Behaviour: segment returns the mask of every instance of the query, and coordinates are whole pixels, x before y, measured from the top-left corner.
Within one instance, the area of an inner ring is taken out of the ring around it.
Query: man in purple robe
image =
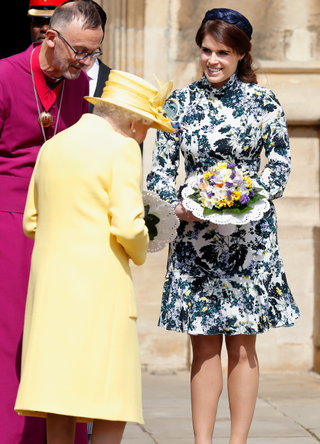
[[[24,236],[22,229],[22,219],[29,182],[40,146],[55,134],[76,123],[84,112],[88,112],[87,103],[83,98],[89,91],[88,78],[82,68],[90,63],[91,59],[100,56],[99,48],[103,35],[100,18],[94,6],[80,1],[56,8],[43,44],[35,43],[24,52],[0,61],[0,308],[0,444],[45,444],[45,420],[34,418],[19,416],[14,412],[14,405],[19,383],[22,335],[31,254],[34,242]],[[87,443],[86,424],[77,435],[77,444]]]

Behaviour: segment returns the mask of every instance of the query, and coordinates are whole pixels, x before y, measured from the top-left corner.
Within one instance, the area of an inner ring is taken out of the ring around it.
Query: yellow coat
[[[137,312],[129,264],[129,256],[138,266],[145,262],[149,238],[143,219],[144,211],[140,190],[141,172],[141,159],[140,148],[136,142],[117,133],[103,118],[86,113],[78,123],[57,135],[43,146],[39,154],[30,184],[24,217],[24,231],[27,236],[35,239],[27,299],[23,342],[22,373],[15,409],[21,415],[46,416],[46,412],[76,416],[81,421],[89,421],[95,418],[143,423],[141,400],[141,376],[136,322]]]

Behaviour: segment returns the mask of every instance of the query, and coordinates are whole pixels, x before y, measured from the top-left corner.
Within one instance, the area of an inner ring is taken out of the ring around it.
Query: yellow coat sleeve
[[[45,143],[39,151],[34,169],[29,185],[26,203],[24,212],[23,221],[23,230],[26,236],[34,240],[37,225],[38,217],[38,198],[37,191],[35,183],[35,177],[37,165],[39,161],[42,150],[45,145]]]
[[[111,216],[111,226],[110,231],[117,239],[118,243],[122,245],[125,251],[135,264],[139,265],[143,264],[146,258],[148,245],[149,241],[148,230],[144,222],[144,208],[141,195],[141,179],[142,175],[141,156],[139,145],[133,139],[127,138],[123,144],[117,148],[113,159],[112,170],[110,181],[109,211]]]

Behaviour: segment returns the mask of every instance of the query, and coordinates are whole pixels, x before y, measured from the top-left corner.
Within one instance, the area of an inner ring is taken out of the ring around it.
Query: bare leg
[[[246,444],[249,431],[254,413],[259,383],[259,369],[257,356],[255,348],[256,339],[256,335],[236,335],[234,336],[226,336],[226,343],[228,354],[228,391],[231,419],[231,433],[230,444]]]
[[[48,413],[46,421],[47,431],[47,444],[74,444],[75,431],[76,425],[76,418],[71,416],[60,415]]]
[[[191,392],[192,412],[193,426],[195,438],[195,444],[211,444],[216,416],[219,398],[221,394],[223,383],[221,361],[222,335],[204,336],[206,335],[199,335],[195,336],[191,336],[191,340],[193,349],[193,359],[191,371]]]
[[[93,423],[93,427],[91,444],[120,444],[123,434],[125,428],[126,422],[118,421],[113,421],[101,420],[95,419]]]

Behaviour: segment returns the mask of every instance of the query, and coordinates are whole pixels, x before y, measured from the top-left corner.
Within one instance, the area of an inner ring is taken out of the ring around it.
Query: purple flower
[[[226,193],[227,199],[230,200],[232,199],[231,194],[232,196],[232,192],[229,190],[227,190]]]
[[[207,192],[207,196],[210,197],[214,196],[213,195],[213,192]]]
[[[232,163],[228,165],[228,166],[226,167],[230,169],[235,167],[237,165],[234,163]]]
[[[224,184],[228,187],[232,187],[233,185],[234,184],[230,182],[227,182]]]
[[[231,179],[234,179],[236,176],[236,172],[237,171],[233,170],[230,176]]]
[[[245,194],[241,196],[240,199],[241,204],[245,204],[250,201],[250,198],[246,195]]]

